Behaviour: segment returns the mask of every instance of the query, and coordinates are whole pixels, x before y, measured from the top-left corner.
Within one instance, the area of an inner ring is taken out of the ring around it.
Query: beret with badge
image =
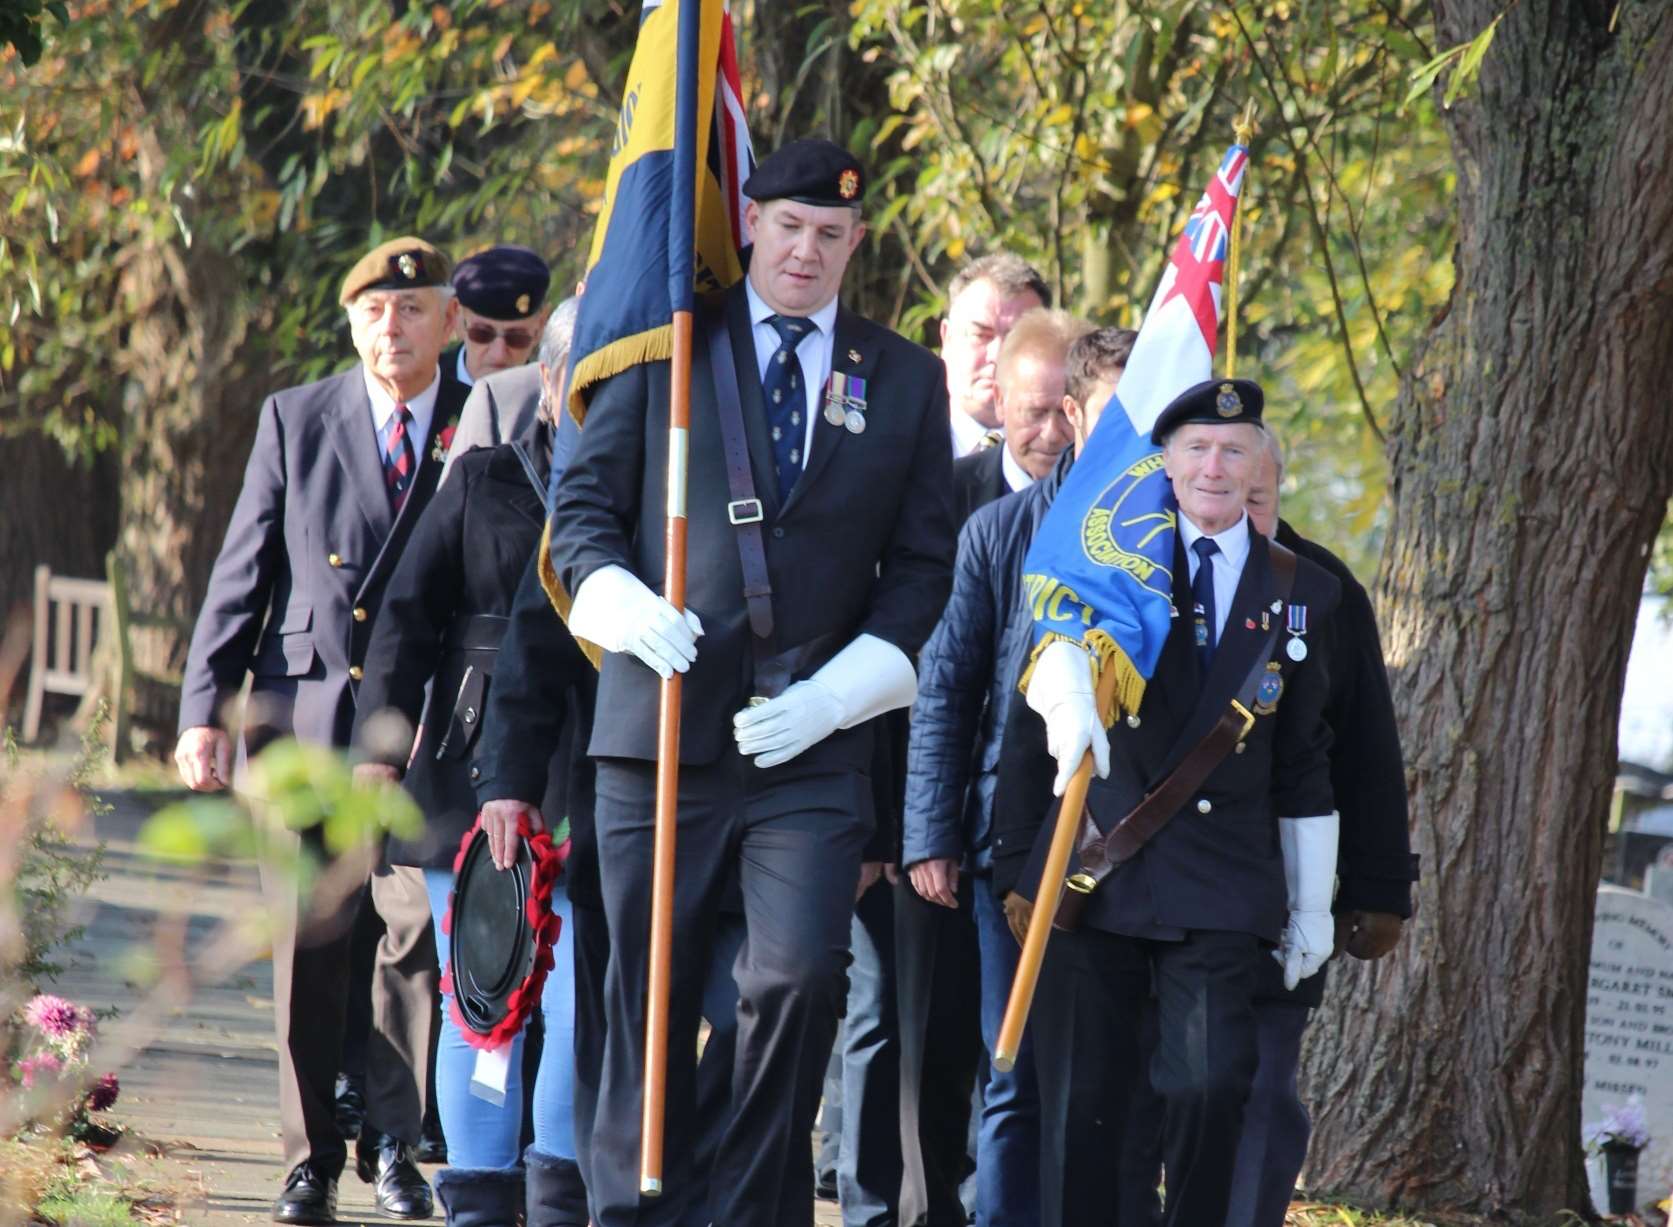
[[[1151,438],[1152,444],[1161,445],[1173,431],[1186,424],[1261,424],[1265,396],[1257,382],[1245,379],[1216,379],[1199,383],[1185,390],[1165,407],[1154,423]]]
[[[452,286],[461,305],[479,315],[496,320],[525,319],[537,313],[544,303],[550,281],[550,266],[530,248],[514,245],[499,245],[473,255],[459,262],[452,275]]]
[[[858,207],[865,188],[861,162],[844,148],[826,139],[806,138],[790,142],[763,159],[741,188],[745,195],[758,202],[786,199],[817,207]]]
[[[339,304],[346,307],[361,293],[371,290],[394,290],[446,286],[451,266],[446,255],[433,245],[415,236],[406,236],[382,243],[360,258],[344,278],[339,297]]]

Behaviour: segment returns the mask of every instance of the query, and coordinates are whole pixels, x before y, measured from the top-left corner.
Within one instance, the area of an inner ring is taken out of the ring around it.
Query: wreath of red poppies
[[[533,834],[526,814],[519,814],[517,834],[529,843],[532,861],[530,888],[525,904],[525,918],[535,936],[535,958],[527,978],[507,996],[505,1016],[487,1033],[478,1033],[468,1025],[459,1007],[453,989],[450,960],[442,970],[441,989],[456,1027],[467,1044],[481,1050],[499,1049],[515,1038],[540,999],[547,976],[554,966],[553,950],[561,931],[561,919],[549,907],[555,884],[564,869],[572,843],[567,837],[561,845],[554,845],[549,830]],[[452,868],[456,879],[463,866],[468,849],[481,826],[481,813],[463,836]],[[441,924],[444,936],[450,936],[455,892],[450,891],[448,907]]]

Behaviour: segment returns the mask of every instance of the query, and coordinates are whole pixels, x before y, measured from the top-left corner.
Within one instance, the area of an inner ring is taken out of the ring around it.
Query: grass
[[[57,1227],[134,1227],[139,1222],[130,1213],[130,1204],[126,1199],[106,1193],[78,1190],[64,1195],[50,1197],[42,1201],[36,1209],[36,1215]]]

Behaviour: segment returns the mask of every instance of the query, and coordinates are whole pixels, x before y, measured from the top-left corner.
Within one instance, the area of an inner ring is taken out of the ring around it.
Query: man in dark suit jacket
[[[277,392],[263,405],[244,481],[194,632],[185,671],[176,762],[188,787],[211,792],[232,783],[228,706],[250,673],[253,678],[239,749],[252,755],[280,735],[338,747],[348,745],[371,624],[398,556],[435,488],[442,460],[430,442],[462,408],[462,388],[441,378],[437,360],[456,309],[446,288],[447,258],[421,239],[393,239],[369,253],[349,272],[340,295],[362,363],[352,370],[310,385]],[[292,882],[265,882],[275,914],[274,969],[284,1149],[289,1174],[273,1211],[277,1222],[331,1223],[346,1148],[333,1120],[333,1085],[339,1061],[348,983],[347,926],[360,894],[303,907]],[[376,1179],[380,1209],[398,1217],[427,1217],[431,1195],[403,1147],[418,1137],[419,1119],[390,1119],[403,1104],[421,1111],[424,1095],[417,1068],[377,1070],[410,1046],[405,1037],[386,1036],[374,1048],[367,1130],[361,1162]],[[403,1014],[428,1017],[429,986],[418,984]]]
[[[1324,708],[1329,683],[1322,628],[1339,596],[1335,578],[1305,560],[1296,560],[1292,591],[1283,597],[1274,547],[1250,529],[1244,506],[1262,443],[1259,386],[1239,380],[1200,383],[1163,410],[1155,429],[1179,509],[1173,578],[1176,617],[1138,711],[1106,736],[1095,709],[1085,649],[1067,641],[1052,642],[1036,656],[1025,693],[1029,712],[1013,702],[1008,717],[995,807],[994,887],[1023,931],[1054,816],[1048,803],[1089,748],[1100,767],[1086,806],[1096,830],[1105,834],[1170,773],[1176,757],[1197,744],[1264,660],[1266,669],[1251,700],[1253,724],[1174,816],[1090,895],[1079,930],[1052,934],[1030,1024],[1042,1102],[1042,1221],[1050,1227],[1112,1218],[1119,1187],[1112,1170],[1123,1150],[1131,1102],[1142,1081],[1140,1025],[1145,1002],[1154,994],[1159,1033],[1149,1079],[1164,1101],[1168,1227],[1225,1221],[1242,1118],[1256,1064],[1252,1002],[1262,961],[1276,944],[1290,985],[1318,970],[1331,949],[1330,891],[1337,857]]]
[[[747,937],[735,965],[739,1019],[733,1106],[714,1161],[712,1220],[738,1227],[791,1227],[812,1222],[812,1179],[805,1149],[842,1003],[850,917],[867,859],[873,879],[887,853],[866,851],[874,830],[870,781],[875,716],[910,703],[916,684],[911,661],[946,601],[952,553],[944,373],[934,356],[836,304],[843,270],[861,238],[862,169],[847,152],[827,141],[795,141],[764,161],[745,185],[754,250],[747,279],[701,320],[694,358],[688,476],[689,608],[682,614],[655,592],[664,574],[669,363],[636,366],[600,385],[592,397],[579,449],[555,496],[551,558],[575,634],[605,649],[590,753],[598,760],[596,822],[611,953],[606,989],[607,1037],[588,1179],[598,1227],[681,1222],[689,1195],[695,1035],[717,901],[734,873],[742,894]],[[664,1195],[641,1203],[638,1175],[643,1027],[659,677],[684,672]],[[733,414],[740,438],[729,480],[720,416]],[[736,382],[740,404],[715,388]],[[745,599],[745,566],[756,580]]]

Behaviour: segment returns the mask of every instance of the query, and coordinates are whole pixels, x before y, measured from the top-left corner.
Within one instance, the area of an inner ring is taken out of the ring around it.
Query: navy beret
[[[359,294],[368,290],[395,290],[442,286],[447,284],[449,265],[446,255],[437,248],[420,238],[408,236],[387,241],[365,254],[350,270],[340,288],[339,303],[345,307]]]
[[[761,162],[743,185],[743,194],[758,202],[784,198],[819,207],[857,207],[863,194],[864,183],[861,162],[844,148],[826,139],[803,138],[784,145]]]
[[[1201,382],[1184,391],[1171,402],[1156,419],[1151,436],[1152,443],[1159,445],[1179,426],[1194,423],[1225,424],[1246,423],[1260,425],[1264,404],[1264,395],[1260,386],[1253,381],[1245,379],[1219,379]]]
[[[550,268],[537,253],[525,247],[513,245],[500,245],[475,254],[459,262],[452,275],[452,285],[461,304],[475,313],[496,320],[527,319],[541,309],[550,283]]]

